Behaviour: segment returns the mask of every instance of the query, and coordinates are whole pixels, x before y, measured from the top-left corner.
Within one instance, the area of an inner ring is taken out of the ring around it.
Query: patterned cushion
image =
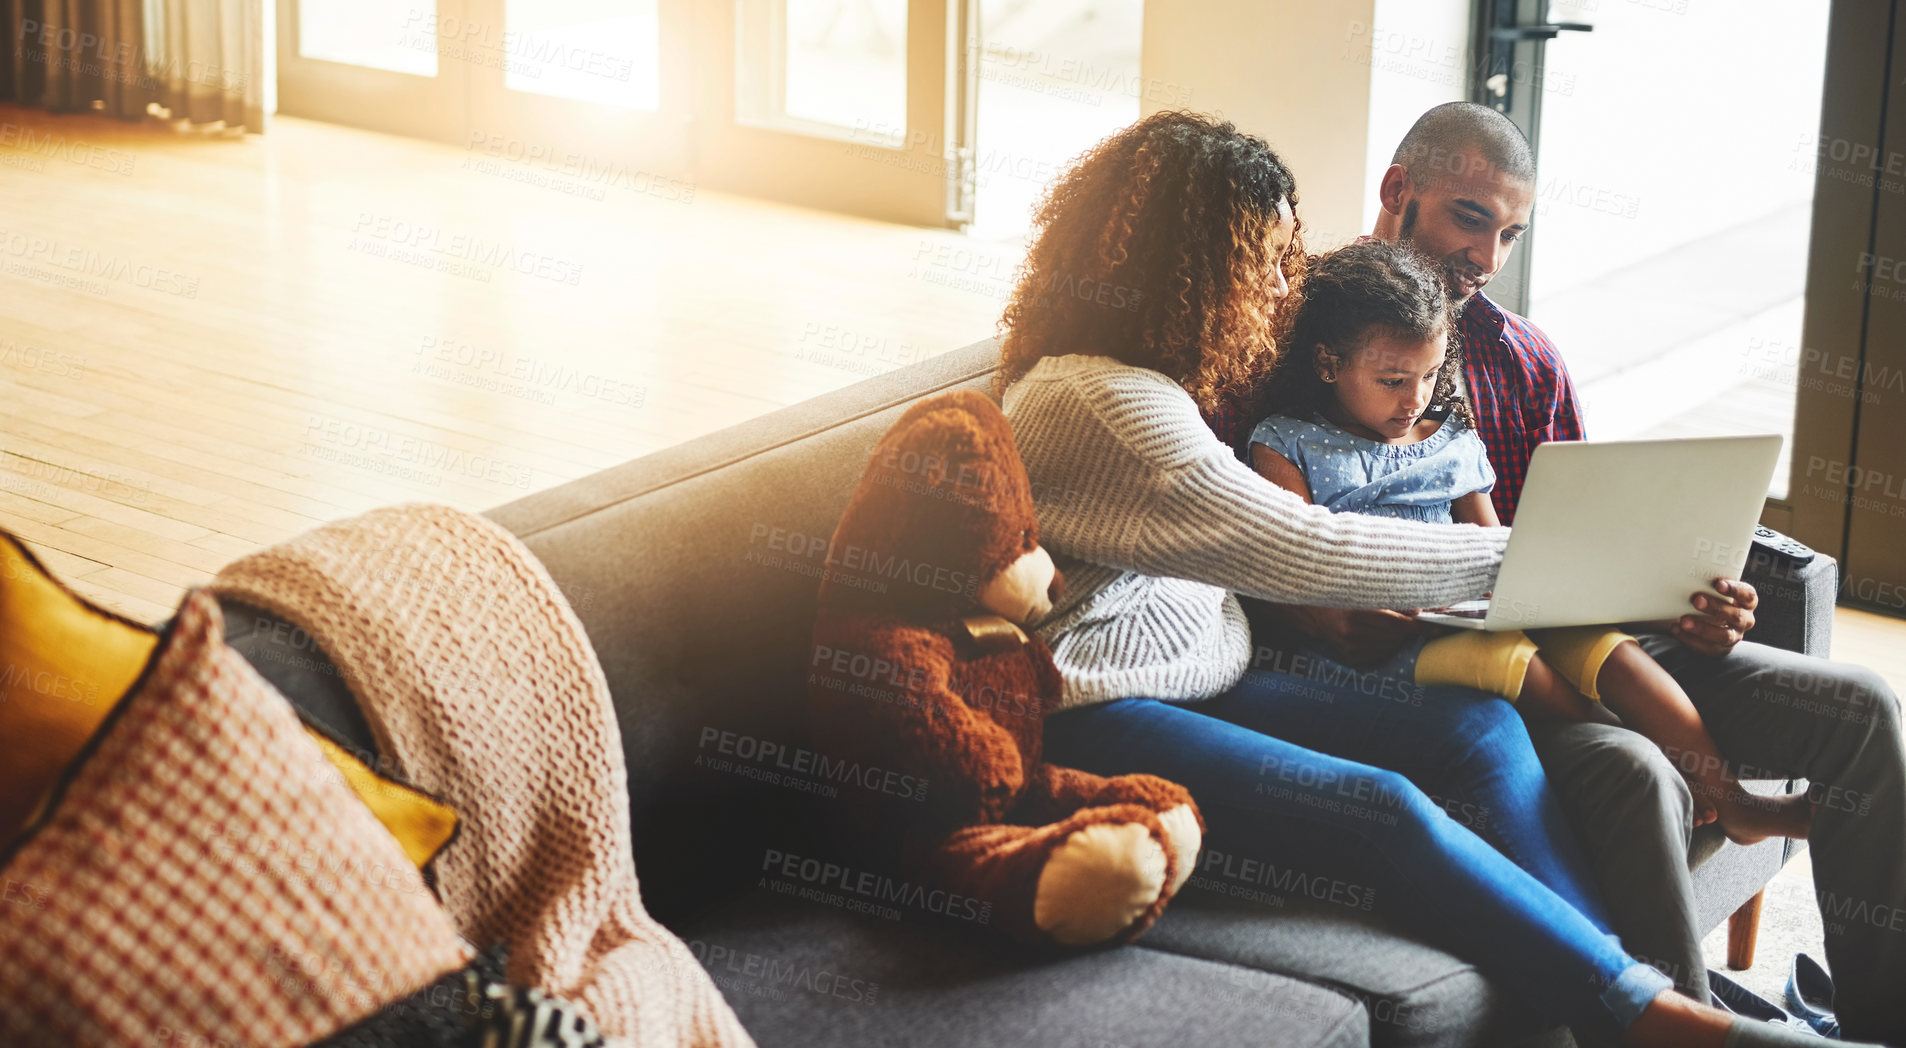
[[[0,1044],[142,1044],[303,1045],[334,1032],[464,964],[470,954],[402,849],[342,782],[288,705],[223,641],[222,616],[211,593],[194,589],[186,598],[129,695],[116,705],[34,820],[0,858]]]

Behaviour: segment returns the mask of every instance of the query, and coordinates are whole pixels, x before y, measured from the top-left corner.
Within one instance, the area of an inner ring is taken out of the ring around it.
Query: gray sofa
[[[568,596],[593,640],[618,706],[628,767],[638,871],[649,908],[690,943],[762,1047],[1025,1044],[1094,1048],[1201,1045],[1355,1046],[1526,1043],[1564,1038],[1518,1010],[1471,965],[1368,913],[1297,898],[1275,904],[1231,898],[1189,884],[1157,926],[1132,947],[1070,955],[1035,955],[1002,943],[976,908],[909,894],[894,871],[863,866],[850,845],[817,830],[825,791],[875,787],[814,772],[804,726],[802,694],[812,608],[824,546],[875,441],[911,400],[949,389],[987,387],[997,350],[986,341],[500,507],[488,513],[527,542]],[[1706,833],[1697,854],[1704,918],[1720,921],[1754,895],[1790,854],[1782,841],[1741,849]],[[1823,560],[1764,587],[1769,607],[1758,639],[1817,645],[1832,608],[1832,565]],[[249,628],[265,617],[234,607],[230,640],[297,702],[353,717],[334,676],[289,669],[289,660],[258,657],[270,631]]]

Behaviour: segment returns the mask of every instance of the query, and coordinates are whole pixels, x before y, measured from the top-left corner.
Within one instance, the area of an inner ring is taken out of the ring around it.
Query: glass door
[[[1035,203],[1071,160],[1140,117],[1142,101],[1164,106],[1189,104],[1190,87],[1144,79],[1140,63],[1144,18],[1143,0],[980,0],[980,39],[970,50],[977,58],[979,86],[973,172],[975,210],[969,233],[989,241],[1022,243],[1029,231]]]
[[[1820,127],[1828,0],[1738,0],[1724,5],[1686,2],[1612,3],[1601,0],[1479,0],[1478,46],[1485,49],[1471,98],[1497,107],[1519,123],[1536,147],[1538,178],[1530,235],[1512,258],[1519,278],[1492,281],[1490,297],[1525,314],[1552,337],[1574,376],[1592,438],[1611,439],[1775,432],[1787,437],[1769,496],[1783,499],[1788,491],[1814,182],[1813,145]]]
[[[478,24],[453,46],[471,51],[479,64],[469,86],[470,107],[463,144],[470,150],[532,166],[588,185],[619,181],[643,192],[687,192],[694,178],[689,132],[697,109],[689,70],[695,63],[695,4],[689,0],[464,0],[479,11]]]
[[[280,112],[438,140],[575,174],[599,172],[686,188],[698,185],[892,221],[935,226],[957,223],[970,215],[976,57],[966,45],[978,23],[975,0],[280,0]]]
[[[967,41],[977,39],[978,0],[735,0],[704,5],[707,64],[699,66],[698,95],[704,103],[694,139],[698,173],[717,188],[904,223],[941,226],[970,218],[976,57]]]
[[[278,112],[353,125],[379,131],[455,142],[464,127],[468,66],[452,52],[440,54],[439,34],[447,26],[454,35],[467,21],[464,0],[277,0]]]

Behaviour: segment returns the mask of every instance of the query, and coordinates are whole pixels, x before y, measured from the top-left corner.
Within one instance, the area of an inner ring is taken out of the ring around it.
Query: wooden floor
[[[674,184],[601,186],[441,145],[282,117],[266,137],[212,137],[0,106],[0,415],[0,521],[88,597],[146,622],[167,618],[183,592],[235,557],[327,521],[402,500],[430,500],[477,511],[991,335],[1019,256],[1017,247],[738,198]],[[1875,666],[1906,692],[1906,622],[1841,608],[1834,655]]]
[[[329,520],[407,499],[481,510],[991,335],[1018,255],[1012,247],[977,245],[956,234],[841,217],[669,184],[600,186],[445,146],[283,117],[264,138],[212,137],[0,106],[0,484],[0,520],[86,595],[143,621],[166,618],[183,592],[237,556]]]

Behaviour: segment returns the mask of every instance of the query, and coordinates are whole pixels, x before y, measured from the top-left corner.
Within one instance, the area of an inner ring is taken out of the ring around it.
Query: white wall
[[[1423,112],[1440,103],[1463,100],[1467,88],[1470,0],[1375,0],[1375,13],[1364,45],[1369,57],[1371,79],[1362,216],[1366,231],[1374,225],[1380,207],[1377,200],[1378,184],[1401,137]]]
[[[1366,231],[1363,204],[1371,114],[1370,35],[1378,0],[1152,0],[1145,4],[1141,69],[1153,88],[1141,102],[1145,114],[1164,108],[1185,108],[1230,119],[1244,130],[1265,138],[1289,164],[1296,176],[1311,247],[1334,246]]]
[[[1463,98],[1466,83],[1469,0],[1153,0],[1145,4],[1142,67],[1148,82],[1190,94],[1187,109],[1224,116],[1268,140],[1290,164],[1297,176],[1309,243],[1313,249],[1334,246],[1369,231],[1376,217],[1376,187],[1398,140],[1419,115],[1434,104]],[[1162,106],[1146,101],[1144,113]]]

